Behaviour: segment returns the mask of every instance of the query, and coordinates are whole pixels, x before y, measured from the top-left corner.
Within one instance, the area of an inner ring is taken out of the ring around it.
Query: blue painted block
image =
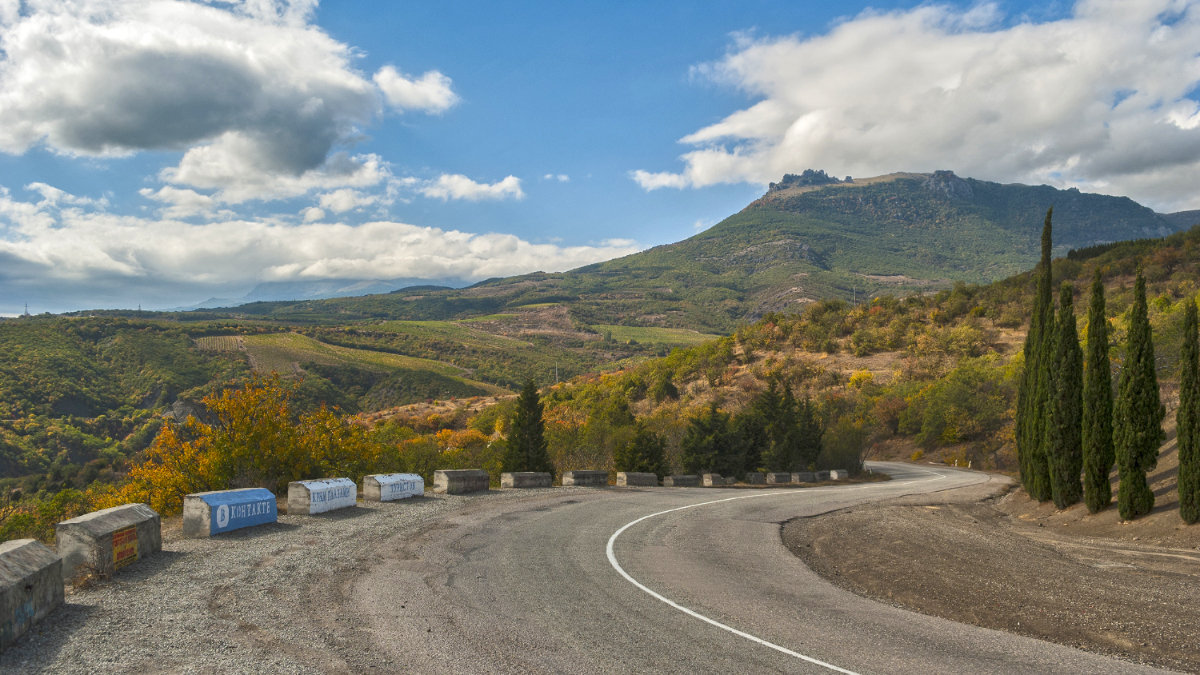
[[[209,536],[242,528],[276,522],[278,515],[275,495],[271,491],[261,488],[242,489],[199,493],[186,496],[184,506],[184,536]]]

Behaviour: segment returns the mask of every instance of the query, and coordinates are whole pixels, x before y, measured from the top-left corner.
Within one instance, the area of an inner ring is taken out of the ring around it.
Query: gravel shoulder
[[[812,518],[798,518],[785,523],[781,530],[785,545],[819,575],[859,595],[934,616],[1033,637],[1156,666],[1200,672],[1200,550],[1174,536],[1163,542],[1158,536],[1144,542],[1136,533],[1137,524],[1117,526],[1117,535],[1078,523],[1091,521],[1077,511],[1038,516],[1046,507],[1029,503],[1022,493],[1008,493],[1012,481],[998,476],[987,484],[848,509]]]
[[[354,638],[360,622],[339,603],[345,582],[370,567],[393,538],[454,516],[458,510],[535,497],[544,490],[526,490],[465,497],[433,495],[384,504],[360,502],[357,508],[310,516],[280,515],[278,523],[224,534],[210,539],[181,539],[178,520],[165,522],[163,552],[127,568],[111,580],[68,592],[65,603],[0,657],[0,672],[65,674],[107,672],[171,673],[323,673],[387,671],[395,664],[386,655],[364,649]]]

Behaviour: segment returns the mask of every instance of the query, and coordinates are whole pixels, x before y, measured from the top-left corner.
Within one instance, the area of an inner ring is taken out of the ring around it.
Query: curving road
[[[912,613],[854,596],[818,578],[784,547],[780,538],[780,522],[898,496],[956,488],[988,480],[984,474],[899,464],[877,464],[894,477],[888,482],[841,487],[765,490],[644,488],[640,489],[556,489],[515,501],[473,500],[470,506],[417,532],[389,541],[383,558],[345,581],[356,613],[367,621],[352,636],[356,644],[417,672],[780,672],[1131,673],[1151,670],[1058,645]]]

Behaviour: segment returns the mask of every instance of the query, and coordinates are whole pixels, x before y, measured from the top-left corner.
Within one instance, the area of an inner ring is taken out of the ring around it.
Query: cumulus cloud
[[[308,191],[379,184],[388,177],[378,157],[354,157],[343,151],[382,110],[384,99],[394,106],[440,112],[457,100],[448,78],[434,70],[412,81],[388,66],[370,81],[353,68],[354,51],[309,22],[317,0],[260,0],[197,2],[177,0],[28,0],[20,13],[0,6],[0,151],[18,154],[38,145],[69,156],[121,156],[148,150],[184,151],[178,165],[161,171],[161,180],[190,189],[213,191],[216,199],[228,203],[292,197]]]
[[[147,187],[139,190],[139,194],[146,198],[167,205],[160,210],[163,216],[169,218],[187,218],[195,216],[211,214],[217,206],[217,202],[213,197],[199,193],[193,190],[176,188],[169,186],[165,186],[156,191]]]
[[[318,202],[322,210],[338,213],[342,213],[372,205],[379,201],[379,196],[367,194],[352,189],[344,188],[320,195]]]
[[[458,102],[459,98],[453,91],[451,79],[437,71],[428,71],[418,79],[410,78],[399,72],[392,66],[385,66],[374,75],[373,80],[382,92],[389,105],[400,111],[414,109],[438,114],[448,109]]]
[[[1149,200],[1160,208],[1198,208],[1200,198],[1182,177],[1200,175],[1200,106],[1195,93],[1200,80],[1200,4],[1192,0],[1154,0],[1132,3],[1115,0],[1083,0],[1066,19],[1043,23],[1008,23],[993,4],[964,10],[935,4],[893,12],[870,11],[838,23],[825,34],[741,39],[722,60],[695,68],[695,74],[739,89],[755,99],[753,104],[680,139],[694,148],[682,155],[683,169],[676,172],[633,171],[630,177],[645,189],[700,187],[721,183],[767,183],[785,173],[811,167],[853,175],[944,168],[983,178],[1072,185]]]
[[[456,199],[471,201],[513,199],[522,200],[525,195],[521,187],[521,180],[511,175],[495,183],[480,183],[460,174],[443,174],[438,179],[425,183],[420,189],[421,194],[427,197],[445,200]]]
[[[277,218],[223,220],[201,223],[110,214],[81,208],[61,209],[44,201],[21,201],[0,187],[0,284],[12,293],[23,288],[55,288],[62,306],[80,307],[97,287],[120,288],[127,298],[131,288],[174,289],[176,305],[202,300],[207,288],[247,287],[259,282],[334,279],[374,280],[405,278],[477,280],[538,270],[560,271],[632,253],[639,249],[634,241],[616,240],[589,246],[538,245],[509,234],[478,234],[381,220],[355,226],[322,222],[325,213],[314,206],[302,213],[303,222],[285,222]],[[186,202],[186,195],[149,193],[151,199]]]

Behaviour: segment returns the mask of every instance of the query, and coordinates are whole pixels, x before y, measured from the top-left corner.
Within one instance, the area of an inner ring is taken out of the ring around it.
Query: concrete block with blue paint
[[[22,635],[64,601],[64,586],[62,560],[54,551],[34,539],[20,539],[0,543],[0,652],[11,645]]]
[[[183,516],[183,536],[188,537],[206,537],[239,529],[277,522],[278,513],[275,494],[261,487],[205,492],[186,495],[184,499]]]

